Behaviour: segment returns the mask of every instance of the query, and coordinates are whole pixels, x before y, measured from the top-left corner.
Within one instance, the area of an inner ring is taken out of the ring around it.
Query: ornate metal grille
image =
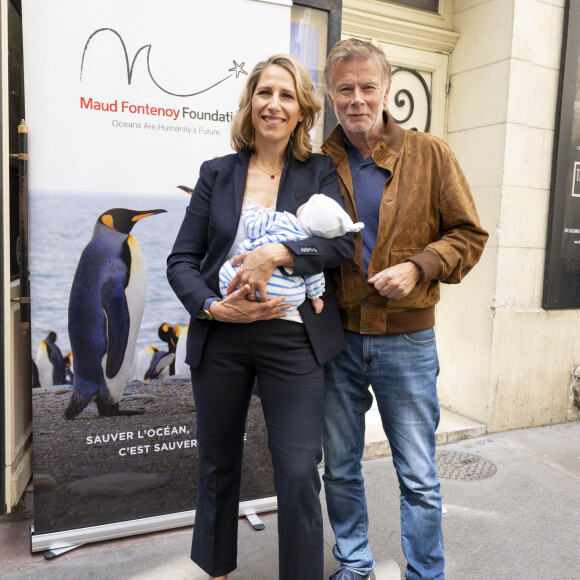
[[[418,80],[425,94],[420,93],[413,94],[411,89],[406,87],[399,89],[392,98],[392,102],[398,109],[403,111],[404,117],[400,118],[391,110],[391,114],[394,120],[398,124],[402,124],[411,121],[412,125],[410,129],[416,131],[420,129],[415,125],[420,119],[414,120],[417,112],[416,100],[421,99],[425,99],[426,111],[426,119],[424,127],[421,131],[429,132],[431,123],[431,95],[429,87],[423,77],[417,70],[406,67],[398,67],[392,71],[392,77],[399,73],[405,72],[410,74]]]

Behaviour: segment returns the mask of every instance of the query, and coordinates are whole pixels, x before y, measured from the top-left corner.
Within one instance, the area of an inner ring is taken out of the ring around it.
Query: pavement
[[[485,435],[485,426],[445,412],[438,436],[438,466],[446,515],[443,519],[447,563],[446,580],[569,580],[580,579],[580,422]],[[29,528],[33,524],[30,499],[28,492],[13,514],[0,518],[0,575],[11,580],[37,579],[48,580],[122,579],[155,580],[207,580],[207,576],[188,559],[192,527],[188,527],[85,545],[48,561],[42,553],[30,553]],[[377,580],[401,580],[405,564],[400,545],[398,484],[387,447],[381,439],[376,417],[370,411],[368,416],[367,457],[377,457],[363,462],[370,519],[369,536],[377,562],[375,574]],[[274,580],[278,578],[276,512],[260,514],[266,529],[256,532],[244,518],[239,521],[238,569],[229,575],[230,580]],[[333,538],[329,523],[325,518],[325,578],[337,567],[332,555]]]

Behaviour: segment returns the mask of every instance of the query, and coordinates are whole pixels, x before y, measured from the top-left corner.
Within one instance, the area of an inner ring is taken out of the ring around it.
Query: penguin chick
[[[58,337],[55,332],[50,331],[40,343],[36,357],[36,363],[39,375],[39,382],[42,387],[65,384],[66,378],[66,371],[65,364],[62,353],[56,343]]]
[[[91,239],[83,251],[79,261],[72,285],[69,304],[69,334],[75,369],[72,395],[64,415],[65,419],[72,419],[79,415],[91,401],[95,400],[100,415],[105,416],[134,413],[120,411],[118,405],[132,368],[135,346],[145,303],[146,291],[146,265],[140,246],[130,232],[139,220],[167,211],[160,209],[138,211],[122,208],[114,208],[105,212],[97,219]]]

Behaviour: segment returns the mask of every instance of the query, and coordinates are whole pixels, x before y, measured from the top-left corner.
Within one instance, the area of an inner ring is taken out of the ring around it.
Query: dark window
[[[432,12],[438,13],[439,7],[439,0],[389,0],[391,3],[404,5],[410,7],[416,8]]]
[[[8,6],[8,86],[9,90],[8,103],[9,125],[9,151],[11,155],[9,163],[10,217],[10,274],[12,278],[20,276],[18,249],[18,241],[20,224],[19,182],[19,160],[13,156],[19,152],[18,125],[25,115],[24,104],[24,83],[21,6],[20,0],[11,0]]]

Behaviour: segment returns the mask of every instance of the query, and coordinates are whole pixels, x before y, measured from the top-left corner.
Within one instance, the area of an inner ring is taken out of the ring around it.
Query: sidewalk
[[[438,462],[444,502],[449,515],[443,519],[446,548],[448,580],[499,580],[505,578],[520,580],[580,580],[580,422],[475,437],[438,447]],[[29,528],[33,520],[26,519],[0,522],[0,575],[10,580],[30,579],[59,580],[79,579],[206,580],[206,576],[189,561],[191,527],[84,546],[49,561],[29,551]],[[398,490],[391,457],[365,461],[363,469],[366,481],[370,521],[369,536],[377,559],[376,580],[399,580],[405,567],[400,548]],[[229,576],[231,580],[273,580],[277,579],[276,513],[260,515],[267,528],[257,533],[244,519],[239,524],[239,568]],[[325,519],[325,572],[326,578],[336,567],[332,554],[333,536]],[[445,433],[439,437],[453,439],[456,435]]]

